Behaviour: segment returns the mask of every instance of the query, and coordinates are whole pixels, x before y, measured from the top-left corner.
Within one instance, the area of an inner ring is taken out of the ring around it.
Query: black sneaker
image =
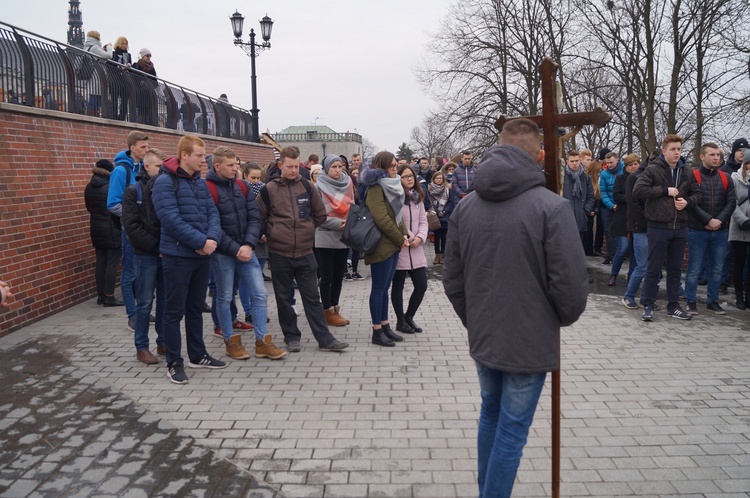
[[[188,378],[185,372],[183,365],[179,364],[174,364],[169,366],[168,367],[168,376],[173,383],[178,384],[184,384],[188,383]]]
[[[216,359],[207,354],[204,356],[196,362],[192,361],[193,360],[189,361],[189,366],[196,368],[223,369],[228,365],[224,362]]]
[[[726,283],[721,283],[719,289],[719,294],[724,295],[726,295],[728,292],[728,287]]]
[[[668,311],[668,316],[678,319],[683,320],[689,320],[693,317],[689,313],[683,310],[683,309],[679,307],[672,311]]]
[[[631,309],[638,309],[639,307],[635,300],[631,298],[623,298],[621,302],[626,308]]]
[[[212,310],[210,305],[208,303],[204,302],[202,306],[202,312],[205,313],[211,313]]]
[[[649,322],[653,320],[653,308],[649,306],[645,306],[644,309],[642,316],[642,320],[645,321]]]
[[[353,279],[352,274],[348,272],[344,274],[344,281],[352,281]]]
[[[698,315],[697,307],[696,302],[692,302],[688,301],[687,304],[687,312],[691,315]]]
[[[364,277],[360,274],[357,272],[356,272],[352,275],[352,279],[356,281],[360,281],[364,280]]]
[[[129,330],[134,332],[135,330],[135,318],[129,318],[128,321],[127,327]]]
[[[722,315],[726,314],[726,312],[718,303],[718,302],[707,303],[707,310],[712,312],[718,315]]]
[[[321,346],[318,348],[322,351],[336,352],[340,352],[349,347],[349,344],[338,340],[334,339],[331,343],[326,346]]]

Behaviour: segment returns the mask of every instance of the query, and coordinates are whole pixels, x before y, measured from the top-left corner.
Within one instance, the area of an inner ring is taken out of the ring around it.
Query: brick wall
[[[14,298],[10,308],[0,311],[0,337],[14,330],[95,296],[95,253],[89,238],[89,216],[84,204],[83,191],[91,177],[91,166],[100,158],[112,159],[117,152],[126,148],[126,136],[135,126],[120,122],[0,103],[0,279],[10,283]],[[274,159],[271,147],[203,135],[209,152],[219,145],[228,145],[245,161],[266,164]],[[173,155],[182,133],[146,126],[138,126],[150,136],[149,144]]]

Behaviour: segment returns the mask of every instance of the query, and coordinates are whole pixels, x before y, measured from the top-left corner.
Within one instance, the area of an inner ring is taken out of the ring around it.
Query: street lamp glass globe
[[[231,23],[233,32],[235,39],[241,39],[243,31],[244,18],[237,10],[230,18]]]
[[[266,15],[263,19],[260,20],[261,30],[262,37],[265,42],[269,42],[271,37],[273,21],[270,17]]]

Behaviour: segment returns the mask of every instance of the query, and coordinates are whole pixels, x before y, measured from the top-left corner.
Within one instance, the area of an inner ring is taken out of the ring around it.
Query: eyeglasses
[[[401,175],[401,178],[404,179],[414,179],[414,175]]]

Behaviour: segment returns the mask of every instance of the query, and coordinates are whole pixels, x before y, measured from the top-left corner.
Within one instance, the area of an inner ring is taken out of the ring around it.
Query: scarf
[[[250,190],[256,198],[260,193],[261,189],[265,186],[265,183],[261,182],[254,183],[250,182],[247,182],[250,187]]]
[[[434,183],[430,183],[428,186],[429,197],[432,208],[438,213],[443,211],[449,199],[449,191],[446,189],[445,184],[441,185],[438,185]]]
[[[582,198],[583,194],[582,192],[581,177],[582,171],[583,173],[583,168],[579,167],[578,171],[574,171],[566,164],[565,169],[566,175],[570,176],[574,182],[572,186],[572,194],[574,198]]]
[[[401,225],[403,218],[401,210],[405,201],[405,193],[399,176],[392,178],[388,177],[379,179],[378,182],[382,189],[387,202],[389,203],[395,215],[397,225]]]
[[[352,182],[350,178],[346,174],[342,173],[337,181],[325,173],[319,173],[316,186],[320,192],[328,216],[345,220],[347,216],[350,205],[354,202]]]
[[[418,205],[420,201],[420,197],[419,192],[415,189],[410,189],[408,193],[409,197],[409,201],[411,204]]]
[[[147,61],[143,59],[139,59],[136,63],[136,68],[142,71],[143,72],[150,74],[154,74],[154,66],[153,62]]]

